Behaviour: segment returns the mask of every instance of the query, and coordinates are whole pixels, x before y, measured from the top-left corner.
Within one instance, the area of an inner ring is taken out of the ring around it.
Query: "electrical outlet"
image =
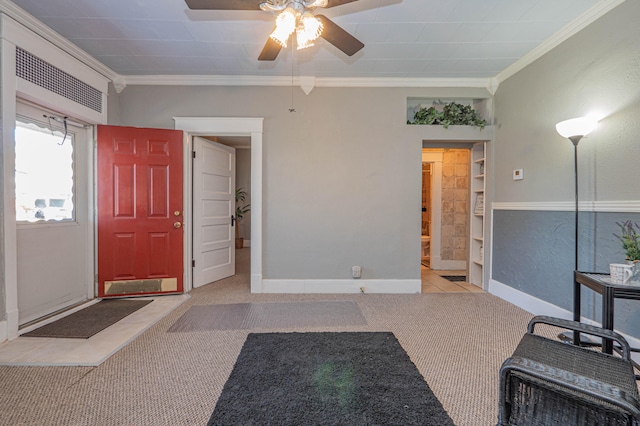
[[[513,172],[513,180],[523,180],[524,176],[523,173],[523,169],[514,169]]]
[[[355,278],[360,278],[361,276],[361,267],[359,266],[353,266],[352,269],[352,277]]]

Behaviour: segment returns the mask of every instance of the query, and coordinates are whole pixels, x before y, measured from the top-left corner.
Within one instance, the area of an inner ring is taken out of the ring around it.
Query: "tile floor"
[[[432,270],[421,265],[422,293],[454,293],[477,292],[483,292],[481,287],[465,282],[452,282],[440,276],[442,275],[465,275],[467,271],[442,271]]]
[[[63,366],[97,366],[148,328],[154,324],[190,297],[189,295],[183,294],[172,296],[165,296],[154,298],[152,302],[118,322],[88,339],[47,338],[39,337],[20,337],[0,345],[0,365],[43,366],[48,365]]]

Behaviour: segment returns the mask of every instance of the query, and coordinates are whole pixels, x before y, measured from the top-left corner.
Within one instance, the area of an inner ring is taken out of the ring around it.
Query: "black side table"
[[[574,321],[580,322],[581,312],[581,286],[585,286],[602,295],[602,328],[610,330],[614,330],[614,299],[621,299],[640,300],[640,282],[636,284],[615,284],[611,282],[609,274],[584,272],[574,271],[574,277],[575,281],[574,286],[574,313],[573,317]],[[603,339],[603,346],[602,351],[609,354],[613,353],[613,341],[609,339]],[[574,337],[574,344],[578,344],[580,340],[579,332],[575,332]]]

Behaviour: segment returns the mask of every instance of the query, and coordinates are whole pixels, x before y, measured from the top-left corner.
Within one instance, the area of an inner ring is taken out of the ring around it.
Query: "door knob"
[[[175,222],[173,225],[175,229],[181,228],[182,224],[181,222]]]

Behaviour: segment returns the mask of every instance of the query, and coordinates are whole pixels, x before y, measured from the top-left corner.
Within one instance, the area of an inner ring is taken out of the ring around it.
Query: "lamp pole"
[[[591,117],[583,117],[568,120],[561,122],[556,125],[557,132],[562,136],[570,140],[574,146],[574,179],[575,199],[574,240],[575,244],[574,249],[574,274],[578,269],[578,245],[579,231],[578,227],[579,213],[578,171],[578,155],[577,150],[579,141],[597,127],[598,120]],[[574,275],[573,283],[574,320],[580,321],[579,315],[580,307],[579,287],[575,283],[575,277]],[[580,345],[580,333],[577,331],[573,331],[573,345]],[[563,339],[565,333],[561,333],[561,339]]]

